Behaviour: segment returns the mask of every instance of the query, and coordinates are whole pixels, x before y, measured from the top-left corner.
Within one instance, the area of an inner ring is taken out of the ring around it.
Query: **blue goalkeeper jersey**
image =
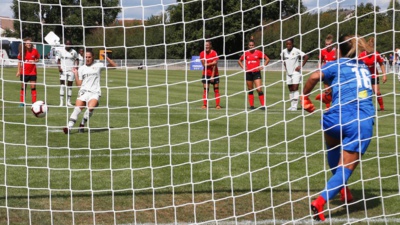
[[[375,112],[372,99],[372,94],[371,75],[369,70],[362,60],[346,58],[341,58],[337,61],[329,62],[323,66],[322,71],[324,74],[324,83],[329,85],[332,91],[332,106],[326,114],[335,114],[339,113],[352,114],[357,117],[359,111],[362,111],[365,115],[363,116],[371,116],[375,115]]]
[[[372,100],[372,96],[371,75],[366,65],[361,61],[354,59],[342,58],[335,62],[328,62],[322,69],[324,76],[324,83],[329,84],[332,91],[332,104],[328,111],[323,116],[323,128],[325,133],[336,139],[340,139],[343,150],[357,152],[364,154],[369,146],[373,133],[373,128],[375,111]]]

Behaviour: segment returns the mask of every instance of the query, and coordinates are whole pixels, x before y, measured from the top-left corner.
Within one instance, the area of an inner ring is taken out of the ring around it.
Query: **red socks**
[[[36,89],[32,89],[31,91],[32,103],[35,103],[37,100],[37,93]],[[22,89],[20,91],[20,101],[21,103],[25,103],[25,91],[26,90]]]
[[[20,102],[23,103],[24,103],[24,99],[25,95],[24,89],[21,89],[20,92]]]
[[[37,99],[37,93],[36,89],[32,89],[31,92],[32,99],[32,103],[35,103]]]
[[[264,95],[260,95],[258,96],[260,103],[261,106],[265,106],[264,97]]]
[[[248,95],[248,99],[249,101],[250,107],[254,107],[254,97],[253,93],[249,93]]]
[[[217,88],[215,88],[214,91],[216,102],[216,106],[219,106],[220,104],[220,96],[219,89]]]
[[[383,110],[384,110],[383,96],[382,98],[381,93],[377,93],[377,99],[380,106],[380,109]]]
[[[204,89],[203,92],[203,105],[206,106],[207,106],[207,95],[208,89]]]

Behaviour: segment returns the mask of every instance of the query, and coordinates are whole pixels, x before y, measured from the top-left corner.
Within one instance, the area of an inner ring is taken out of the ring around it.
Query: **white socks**
[[[68,125],[69,128],[73,127],[73,126],[75,123],[78,117],[78,116],[81,112],[81,111],[80,107],[75,107],[73,112],[70,117],[68,124]]]
[[[60,92],[59,90],[60,98],[60,106],[64,105],[63,104],[65,92],[65,85],[62,85],[61,83],[60,88]]]
[[[82,120],[81,124],[85,124],[89,118],[93,115],[94,110],[92,111],[91,111],[88,109],[87,109],[84,114]]]
[[[292,96],[293,96],[291,100],[291,107],[295,109],[297,109],[299,96],[299,91],[294,91],[293,93],[292,91]]]
[[[72,87],[68,87],[67,90],[67,103],[70,104],[71,104],[72,89]]]

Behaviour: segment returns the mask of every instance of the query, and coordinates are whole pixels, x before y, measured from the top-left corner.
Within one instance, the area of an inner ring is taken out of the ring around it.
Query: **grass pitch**
[[[288,92],[281,72],[264,72],[263,77],[267,109],[248,111],[244,75],[235,71],[225,71],[220,79],[221,110],[216,110],[211,87],[208,110],[202,110],[202,88],[200,72],[165,70],[110,70],[102,74],[102,95],[99,106],[90,120],[85,133],[80,135],[75,129],[70,136],[61,132],[74,108],[59,107],[59,75],[54,68],[39,69],[38,100],[44,100],[50,106],[47,118],[39,119],[34,117],[29,106],[18,108],[20,83],[15,76],[15,68],[2,68],[1,73],[0,186],[0,224],[102,224],[165,223],[215,223],[219,220],[227,223],[249,221],[259,224],[268,223],[311,222],[309,204],[325,186],[325,180],[331,176],[325,159],[323,139],[320,124],[323,109],[311,114],[301,111],[289,112]],[[400,222],[399,199],[399,132],[398,121],[400,111],[397,107],[399,88],[397,78],[390,73],[388,83],[380,85],[385,103],[385,111],[377,112],[374,138],[362,162],[350,179],[349,184],[356,201],[346,206],[337,198],[331,201],[325,214],[332,223],[340,224],[370,218],[373,223]],[[74,87],[72,98],[75,100],[78,88]],[[315,100],[316,107],[325,108]],[[29,87],[26,102],[30,102]],[[260,103],[255,93],[256,107]]]

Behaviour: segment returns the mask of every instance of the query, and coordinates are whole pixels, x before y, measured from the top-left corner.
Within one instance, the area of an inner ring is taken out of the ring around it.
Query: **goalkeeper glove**
[[[300,96],[301,102],[301,106],[302,104],[303,109],[310,113],[312,113],[315,109],[315,107],[311,101],[308,96]]]
[[[319,100],[326,104],[326,108],[329,108],[332,101],[332,97],[331,93],[321,93],[323,94],[318,94],[315,99],[318,100]]]

